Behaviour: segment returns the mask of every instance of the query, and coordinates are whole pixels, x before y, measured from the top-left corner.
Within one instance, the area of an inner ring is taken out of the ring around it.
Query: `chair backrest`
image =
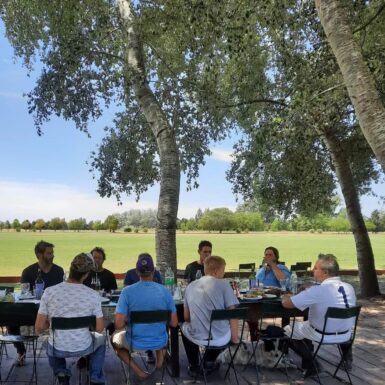
[[[12,286],[0,286],[0,290],[5,290],[6,292],[6,294],[11,293],[15,292],[14,291],[14,287]]]
[[[241,308],[227,309],[223,309],[213,310],[211,314],[210,321],[211,323],[212,321],[225,320],[235,319],[242,320],[247,318],[247,316],[248,308],[244,308],[240,307]]]
[[[133,324],[142,324],[159,323],[164,322],[168,324],[170,322],[171,316],[171,311],[169,310],[154,310],[152,311],[134,311],[130,312],[130,322]]]
[[[51,320],[51,327],[52,331],[57,330],[67,330],[76,329],[87,328],[91,331],[94,331],[96,328],[96,316],[84,316],[82,317],[53,317]]]
[[[245,263],[243,264],[239,264],[239,272],[247,272],[251,273],[255,271],[255,263]]]
[[[325,314],[324,323],[321,342],[322,343],[327,325],[328,319],[337,319],[344,320],[354,318],[354,323],[353,330],[351,335],[350,342],[353,342],[355,337],[357,324],[361,308],[361,306],[353,306],[348,308],[343,308],[329,307]]]
[[[303,270],[305,271],[311,268],[312,262],[297,262],[295,266],[297,267],[297,270]]]
[[[243,321],[241,331],[240,340],[242,340],[244,330],[245,322],[246,318],[247,320],[248,308],[246,307],[244,308],[240,307],[239,308],[229,309],[217,309],[213,310],[210,317],[210,321],[208,337],[208,348],[212,339],[212,333],[211,335],[212,326],[213,322],[217,321],[226,320],[230,320],[235,319]]]
[[[34,326],[38,310],[38,306],[33,303],[20,303],[0,302],[0,326],[10,326],[8,325],[17,326]]]

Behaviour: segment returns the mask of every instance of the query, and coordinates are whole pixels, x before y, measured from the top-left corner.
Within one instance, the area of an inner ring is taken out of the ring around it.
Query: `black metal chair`
[[[208,334],[207,345],[202,345],[199,347],[203,350],[203,354],[199,351],[200,357],[200,365],[199,372],[202,372],[205,384],[207,385],[206,373],[204,369],[204,364],[206,355],[209,350],[221,350],[228,349],[230,357],[230,361],[227,368],[224,378],[225,381],[232,368],[236,381],[236,383],[239,384],[238,376],[237,375],[237,371],[234,365],[234,359],[239,349],[243,336],[245,321],[247,318],[248,308],[244,308],[240,307],[240,308],[217,310],[213,310],[211,314],[209,330]],[[212,340],[212,324],[217,321],[231,320],[233,319],[237,319],[242,321],[241,333],[239,339],[240,343],[237,344],[234,352],[230,349],[233,344],[230,340],[226,345],[220,346],[213,346],[209,344]]]
[[[53,356],[55,352],[55,331],[62,330],[67,330],[80,329],[87,328],[90,332],[94,332],[96,329],[96,316],[84,316],[80,317],[52,317],[51,322],[51,326],[53,338]],[[90,384],[90,378],[88,368],[89,370],[88,363],[88,358],[87,360],[86,373],[87,383]],[[80,369],[79,371],[79,385],[81,385],[82,381],[82,374]],[[95,341],[91,333],[92,339],[93,346]]]
[[[277,358],[273,369],[277,367],[288,351],[288,347],[291,336],[292,336],[296,319],[296,309],[286,309],[282,307],[281,302],[275,301],[270,302],[266,301],[261,303],[260,317],[259,322],[259,336],[253,347],[253,352],[247,364],[249,364],[254,357],[257,375],[257,383],[260,384],[259,374],[259,370],[256,359],[256,352],[258,344],[261,340],[265,342],[271,341],[273,343],[278,341],[281,353]],[[270,335],[267,328],[263,328],[264,319],[274,319],[274,326],[276,319],[282,320],[283,318],[292,320],[292,329],[290,337],[282,332],[282,335]],[[289,383],[290,383],[286,359],[283,360],[285,368],[285,373]]]
[[[353,385],[349,372],[346,359],[346,354],[347,350],[352,348],[354,342],[358,320],[359,314],[360,314],[361,306],[356,306],[352,307],[346,308],[341,308],[329,307],[325,315],[324,323],[322,332],[319,331],[322,335],[321,339],[318,343],[318,345],[313,354],[313,364],[322,345],[337,345],[341,358],[339,362],[333,375],[334,378],[342,365],[347,375],[350,384]],[[326,332],[329,320],[332,319],[344,320],[351,319],[354,318],[354,322],[352,330],[350,337],[347,341],[342,343],[334,342],[327,342],[324,340],[326,336],[331,334]],[[314,365],[316,370],[318,382],[322,385],[320,378],[318,370],[317,365]],[[345,345],[346,349],[342,350],[341,345]],[[332,364],[329,360],[328,363]]]
[[[239,264],[239,273],[251,273],[255,272],[255,268],[256,264],[254,263],[246,263],[242,264]]]
[[[0,342],[1,346],[0,353],[0,383],[1,385],[7,382],[19,382],[34,383],[37,385],[37,363],[36,354],[38,337],[34,332],[34,326],[38,308],[34,303],[14,303],[0,302],[0,327],[6,327],[10,325],[17,327],[24,326],[33,327],[33,333],[30,335],[11,335],[13,334],[0,335]],[[32,348],[33,360],[32,376],[29,380],[21,381],[22,380],[12,381],[9,378],[14,368],[14,363],[11,367],[3,381],[2,373],[2,358],[6,351],[4,348],[7,344],[14,344],[15,342],[24,343],[30,343]]]
[[[140,324],[165,323],[166,328],[168,333],[168,327],[170,322],[171,316],[171,311],[167,310],[152,310],[150,311],[134,311],[130,312],[129,319],[129,323],[131,327],[131,335],[134,335],[134,329],[135,325]],[[169,375],[169,376],[176,385],[175,381],[169,372],[167,367],[167,349],[165,355],[163,358],[161,378],[160,384],[163,384],[166,369]],[[133,352],[133,342],[131,337],[130,346],[131,344],[131,352]],[[129,365],[129,378],[131,375],[131,369]],[[166,350],[168,345],[168,338],[165,348]]]

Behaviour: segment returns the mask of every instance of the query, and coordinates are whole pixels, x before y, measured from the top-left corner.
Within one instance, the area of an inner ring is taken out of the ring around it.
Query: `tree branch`
[[[260,103],[269,103],[277,105],[282,105],[280,106],[288,107],[288,105],[284,102],[280,100],[275,100],[263,98],[259,99],[256,99],[248,101],[232,104],[214,106],[219,109],[221,109],[234,107],[238,107],[240,106],[253,104]]]
[[[378,9],[376,13],[365,23],[361,26],[354,30],[353,29],[353,34],[354,34],[364,29],[374,21],[380,14],[385,8],[385,3],[383,3]]]

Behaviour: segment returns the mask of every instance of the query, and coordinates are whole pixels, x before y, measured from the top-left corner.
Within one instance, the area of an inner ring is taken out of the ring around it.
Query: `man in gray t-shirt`
[[[229,283],[225,280],[223,280],[226,262],[223,258],[216,256],[210,256],[205,259],[204,264],[205,276],[189,284],[185,292],[184,309],[184,317],[185,321],[182,326],[182,337],[189,363],[189,373],[194,377],[199,367],[199,345],[203,345],[207,344],[210,323],[210,319],[212,311],[218,309],[230,309],[235,307],[239,303]],[[231,340],[236,343],[238,342],[238,320],[229,321],[217,321],[212,324],[212,339],[209,344],[212,346],[221,346],[227,343]],[[210,350],[206,356],[207,367],[209,362],[213,362],[220,351],[218,350]]]

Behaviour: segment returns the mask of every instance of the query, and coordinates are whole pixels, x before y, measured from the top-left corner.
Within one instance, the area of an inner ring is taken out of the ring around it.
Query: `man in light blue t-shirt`
[[[137,272],[140,278],[139,282],[124,288],[119,298],[116,310],[115,319],[115,326],[118,331],[113,336],[112,340],[115,351],[121,360],[128,364],[140,380],[144,380],[148,377],[148,373],[144,372],[130,357],[131,346],[134,350],[156,350],[156,368],[162,367],[167,341],[167,331],[165,323],[143,324],[136,324],[133,329],[130,324],[130,319],[129,315],[131,311],[171,310],[171,320],[170,325],[176,327],[178,323],[175,304],[170,293],[163,285],[153,282],[153,278],[155,270],[152,258],[149,254],[145,253],[139,256],[136,267]]]

